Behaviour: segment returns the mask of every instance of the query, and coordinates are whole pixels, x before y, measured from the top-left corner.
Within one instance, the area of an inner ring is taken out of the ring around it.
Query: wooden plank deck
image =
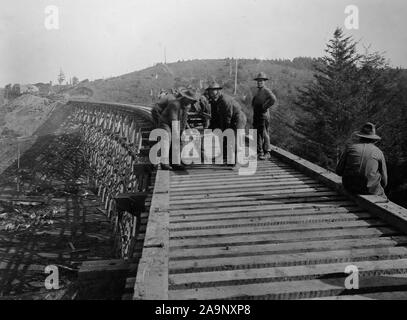
[[[337,176],[275,147],[273,159],[259,162],[256,174],[251,176],[239,176],[237,172],[226,166],[191,166],[185,171],[158,171],[156,189],[153,196],[142,257],[135,287],[134,299],[308,299],[312,298],[347,299],[372,299],[407,298],[407,253],[406,210],[391,203],[384,203],[375,197],[351,196],[342,190]],[[345,268],[349,265],[358,266],[360,283],[358,290],[345,290]]]

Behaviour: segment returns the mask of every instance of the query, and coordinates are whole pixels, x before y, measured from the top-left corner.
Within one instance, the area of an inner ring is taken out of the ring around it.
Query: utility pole
[[[166,64],[166,47],[164,47],[164,64]]]
[[[17,137],[17,192],[21,191],[20,190],[20,142]]]
[[[234,95],[236,95],[237,89],[237,75],[238,63],[238,59],[236,59],[235,68],[235,84],[234,91]]]
[[[17,192],[20,192],[20,179],[21,181],[20,174],[20,167],[21,149],[20,144],[22,141],[26,141],[31,139],[34,137],[24,136],[22,137],[18,137],[16,138],[17,142],[17,175],[16,173]]]

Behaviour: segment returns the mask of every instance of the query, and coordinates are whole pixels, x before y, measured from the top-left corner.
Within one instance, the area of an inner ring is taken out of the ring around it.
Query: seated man
[[[342,177],[343,186],[351,193],[377,195],[387,199],[384,190],[388,181],[386,164],[384,156],[381,150],[374,144],[381,139],[375,132],[375,126],[371,123],[366,123],[356,135],[359,137],[359,141],[347,146],[339,161],[335,172]]]
[[[179,121],[179,132],[176,133],[180,137],[183,131],[187,125],[188,110],[191,104],[195,103],[198,99],[196,95],[193,91],[189,90],[180,90],[178,98],[174,100],[170,100],[165,104],[164,109],[160,115],[158,127],[167,131],[168,135],[163,147],[161,159],[161,169],[166,170],[171,169],[170,165],[171,143],[172,139],[171,138],[172,130],[175,130],[177,128],[172,128],[172,121]]]

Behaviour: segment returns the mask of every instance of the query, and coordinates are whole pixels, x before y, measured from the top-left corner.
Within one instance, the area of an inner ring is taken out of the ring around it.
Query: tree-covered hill
[[[220,82],[224,87],[224,91],[234,96],[234,89],[236,66],[236,60],[227,58],[228,59],[200,60],[180,61],[175,63],[163,64],[158,64],[152,67],[120,76],[107,79],[88,82],[82,85],[94,91],[91,99],[129,103],[151,104],[155,102],[161,89],[168,89],[191,85],[196,88],[202,90],[213,80]],[[237,64],[237,88],[235,97],[242,105],[250,122],[252,114],[250,104],[256,84],[253,78],[258,72],[262,71],[267,73],[271,79],[268,84],[278,97],[278,103],[273,110],[286,120],[293,124],[299,110],[294,103],[297,96],[297,90],[313,79],[313,63],[317,60],[309,58],[296,58],[292,60],[276,60],[238,59]]]
[[[197,88],[205,87],[209,81],[216,80],[224,85],[226,91],[233,92],[234,88],[234,83],[236,60],[232,59],[218,59],[214,60],[194,60],[165,64],[158,64],[152,67],[120,76],[88,83],[87,86],[94,90],[94,98],[120,102],[149,103],[153,102],[160,89],[168,89],[180,86],[192,85]],[[273,88],[285,96],[294,93],[296,87],[301,86],[312,78],[312,58],[297,58],[292,61],[288,60],[251,60],[243,59],[238,61],[238,69],[237,76],[238,82],[237,95],[244,100],[250,93],[250,88],[255,86],[253,76],[261,70],[270,75]]]

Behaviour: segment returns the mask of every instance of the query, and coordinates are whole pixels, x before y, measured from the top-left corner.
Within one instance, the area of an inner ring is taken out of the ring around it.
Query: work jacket
[[[229,128],[235,129],[244,129],[246,124],[246,117],[240,105],[236,100],[231,97],[224,94],[220,94],[219,98],[215,101],[211,100],[211,120],[210,129],[220,129],[223,131]]]
[[[275,96],[269,88],[263,87],[264,88],[259,88],[252,100],[253,112],[253,117],[255,120],[259,119],[265,119],[269,117],[269,115],[268,111],[270,107],[274,105],[276,101],[276,97]]]
[[[372,143],[355,143],[348,146],[347,147],[341,157],[336,169],[336,173],[342,177],[343,184],[346,189],[352,192],[360,194],[372,194],[385,197],[384,190],[383,188],[386,187],[388,180],[386,163],[382,151]]]

